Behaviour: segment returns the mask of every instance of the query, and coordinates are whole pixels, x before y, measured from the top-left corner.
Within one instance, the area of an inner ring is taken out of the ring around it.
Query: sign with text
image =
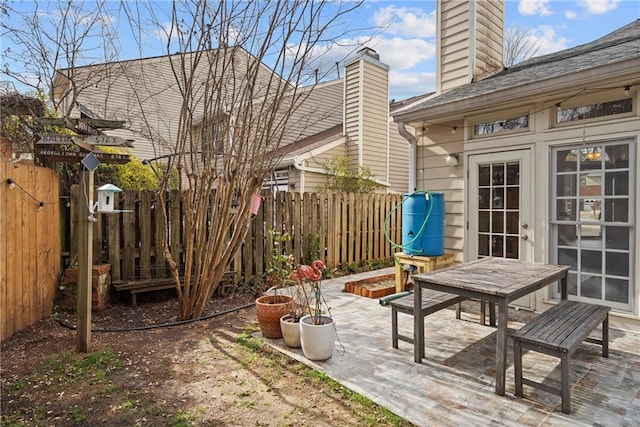
[[[52,134],[38,134],[39,140],[35,143],[40,144],[73,144],[72,135]]]
[[[43,156],[50,160],[62,162],[80,162],[87,154],[86,152],[74,151],[67,151],[51,149],[37,148],[36,150],[36,154]],[[125,154],[101,153],[92,153],[101,163],[112,164],[127,164],[130,160],[129,155]]]

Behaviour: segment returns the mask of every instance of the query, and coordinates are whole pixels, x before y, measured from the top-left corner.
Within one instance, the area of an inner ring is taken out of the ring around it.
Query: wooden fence
[[[1,304],[0,325],[0,335],[3,340],[52,313],[54,296],[60,275],[60,248],[58,179],[54,170],[35,166],[29,163],[13,163],[3,155],[0,165],[0,297]]]
[[[395,208],[401,201],[401,195],[368,194],[264,192],[260,210],[254,219],[241,249],[228,269],[237,272],[236,281],[261,278],[272,260],[274,245],[269,230],[291,233],[293,239],[287,243],[286,253],[293,253],[297,262],[306,263],[317,256],[325,261],[329,268],[347,268],[378,261],[386,261],[392,259],[392,246],[387,240],[383,229],[388,213],[387,234],[394,242],[401,242],[401,210]],[[94,264],[111,263],[112,280],[131,280],[166,277],[169,273],[162,255],[163,226],[160,213],[155,209],[156,199],[154,192],[128,190],[116,195],[115,205],[125,213],[97,216],[98,222],[94,229]],[[172,191],[166,197],[173,220],[170,226],[170,248],[175,260],[182,258],[183,209],[178,191]],[[71,197],[71,230],[75,229],[74,220],[81,198],[79,188],[74,187]],[[69,251],[71,256],[77,253],[77,238],[73,237]]]

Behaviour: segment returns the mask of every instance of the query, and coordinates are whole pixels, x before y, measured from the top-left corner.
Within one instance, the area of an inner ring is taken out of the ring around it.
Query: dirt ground
[[[266,346],[258,335],[252,333],[259,330],[253,305],[255,295],[247,293],[213,299],[206,312],[211,318],[190,323],[155,328],[150,325],[171,324],[177,320],[177,303],[174,299],[144,300],[135,308],[125,303],[112,304],[106,310],[93,312],[92,350],[90,354],[76,354],[76,331],[68,328],[76,323],[74,312],[62,312],[41,321],[3,342],[1,346],[1,425],[55,426],[94,425],[130,426],[146,425],[155,426],[317,426],[410,425],[367,400],[328,380],[320,374]]]

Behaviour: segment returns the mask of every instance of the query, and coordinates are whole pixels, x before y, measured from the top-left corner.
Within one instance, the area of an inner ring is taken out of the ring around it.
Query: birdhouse
[[[114,212],[114,194],[117,192],[122,192],[123,190],[116,186],[112,184],[105,184],[97,189],[98,195],[98,202],[97,211],[100,213],[110,213]]]

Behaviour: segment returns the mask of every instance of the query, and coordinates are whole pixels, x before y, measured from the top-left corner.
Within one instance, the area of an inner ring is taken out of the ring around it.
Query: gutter
[[[405,138],[408,142],[410,146],[409,149],[409,185],[408,192],[412,192],[417,190],[416,183],[417,145],[417,141],[414,135],[407,130],[405,126],[405,122],[397,122],[398,130],[401,136]]]

